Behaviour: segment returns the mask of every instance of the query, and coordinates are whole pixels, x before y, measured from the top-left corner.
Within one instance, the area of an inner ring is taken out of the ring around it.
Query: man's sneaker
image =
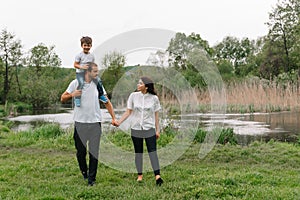
[[[90,180],[89,178],[88,182],[88,186],[93,186],[95,184],[95,180]]]
[[[107,97],[104,95],[103,95],[99,97],[99,100],[103,103],[107,103],[108,101]]]
[[[81,99],[77,98],[75,98],[74,101],[76,107],[80,107],[81,105]]]

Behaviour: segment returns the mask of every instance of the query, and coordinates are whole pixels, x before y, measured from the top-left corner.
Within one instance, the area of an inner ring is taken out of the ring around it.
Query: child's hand
[[[85,65],[80,67],[82,68],[80,69],[84,69],[84,70],[88,69],[88,65]]]
[[[76,97],[81,96],[82,92],[81,90],[75,90],[71,95],[72,97]]]

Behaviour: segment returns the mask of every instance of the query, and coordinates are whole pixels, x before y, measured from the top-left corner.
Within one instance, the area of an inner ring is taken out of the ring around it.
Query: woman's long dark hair
[[[154,84],[153,81],[148,77],[145,76],[141,77],[142,82],[144,83],[146,88],[147,88],[147,92],[154,95],[158,95],[157,94],[154,88]]]

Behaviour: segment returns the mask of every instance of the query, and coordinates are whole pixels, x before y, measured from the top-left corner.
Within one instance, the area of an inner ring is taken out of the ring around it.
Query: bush
[[[207,132],[201,129],[198,129],[196,132],[194,139],[194,142],[200,143],[204,142],[204,140],[206,136]]]
[[[63,134],[65,132],[60,128],[59,124],[45,124],[35,129],[31,135],[33,137],[37,139],[41,138],[45,139],[52,138],[56,138]]]
[[[212,136],[214,137],[218,137],[217,139],[217,143],[222,144],[226,144],[228,143],[233,144],[237,144],[237,139],[234,133],[232,128],[221,129],[217,128],[212,130]],[[194,142],[199,143],[200,143],[204,142],[205,138],[207,135],[207,131],[200,129],[199,128],[196,132],[194,139]]]
[[[233,144],[237,144],[237,139],[233,131],[233,128],[225,128],[227,129],[223,129],[222,128],[221,133],[218,139],[218,143],[222,144],[226,144],[228,143]]]

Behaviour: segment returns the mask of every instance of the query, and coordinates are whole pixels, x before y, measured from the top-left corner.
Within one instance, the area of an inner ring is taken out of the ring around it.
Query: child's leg
[[[77,90],[81,90],[83,89],[84,81],[84,72],[78,72],[80,73],[76,73],[76,78],[78,82],[78,85]],[[81,96],[76,96],[78,97],[75,97],[74,101],[76,106],[79,107],[80,107],[81,103]]]
[[[94,79],[95,83],[96,83],[98,92],[99,100],[104,103],[107,103],[108,101],[108,100],[104,94],[103,90],[102,83],[101,79],[98,77]]]
[[[84,74],[86,73],[82,72],[78,72],[80,73],[76,73],[76,78],[78,82],[78,85],[77,90],[82,90],[83,89],[84,81]]]

